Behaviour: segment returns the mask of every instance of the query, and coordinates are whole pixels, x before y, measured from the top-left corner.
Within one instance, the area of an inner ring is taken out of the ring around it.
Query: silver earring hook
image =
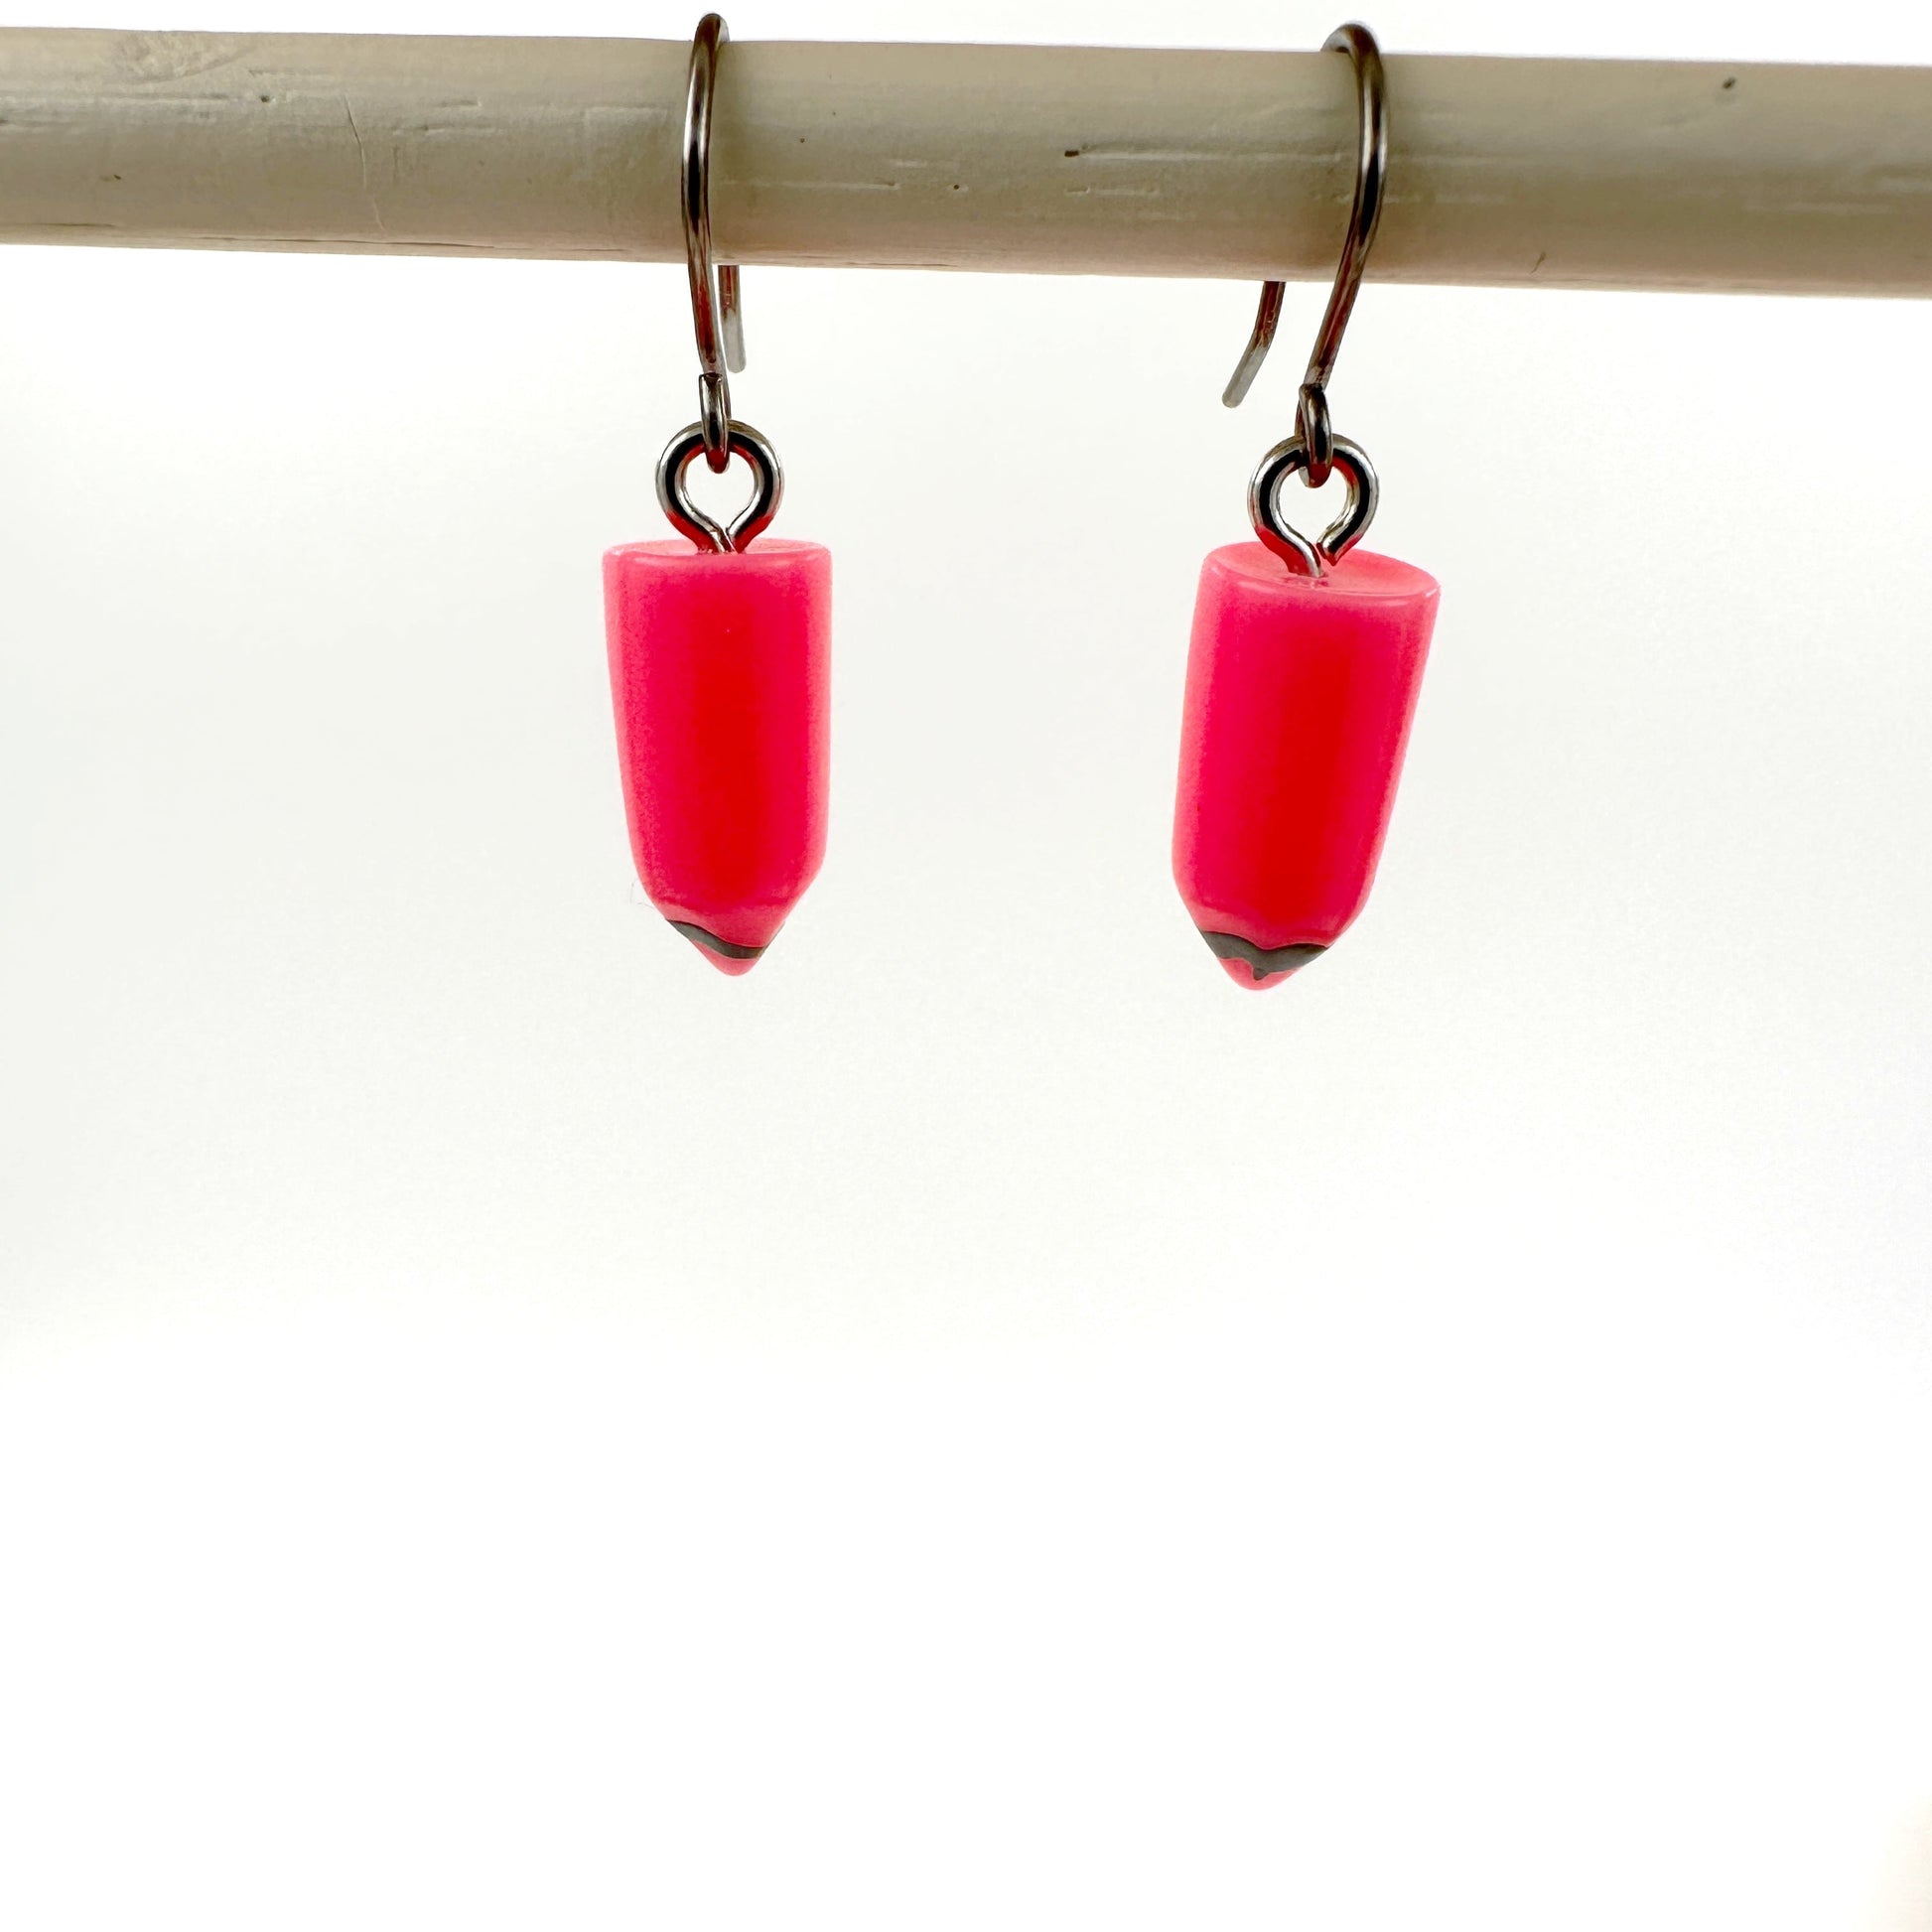
[[[730,40],[725,21],[713,12],[702,19],[693,38],[688,74],[681,163],[680,192],[695,334],[700,364],[700,419],[708,468],[722,474],[730,461],[731,401],[728,372],[742,372],[746,362],[742,326],[740,272],[736,265],[718,265],[714,284],[709,190],[712,113],[720,50]]]
[[[1380,218],[1387,163],[1387,116],[1385,77],[1378,44],[1368,26],[1350,22],[1329,35],[1323,49],[1348,55],[1356,79],[1358,103],[1357,169],[1350,219],[1334,282],[1298,398],[1296,434],[1307,454],[1306,477],[1311,487],[1324,483],[1334,463],[1334,439],[1325,395]],[[1241,403],[1270,350],[1280,319],[1286,284],[1272,279],[1264,285],[1251,338],[1222,395],[1225,407]]]
[[[783,474],[774,449],[760,433],[733,416],[729,374],[745,369],[739,267],[713,263],[709,195],[711,125],[720,49],[730,40],[724,19],[712,12],[702,19],[693,38],[688,74],[680,179],[680,190],[694,327],[700,364],[698,420],[675,434],[658,460],[657,500],[674,527],[701,548],[726,555],[743,551],[772,520],[782,495]],[[685,475],[701,452],[711,473],[723,474],[736,454],[751,470],[754,494],[744,509],[725,522],[693,504],[685,487]]]

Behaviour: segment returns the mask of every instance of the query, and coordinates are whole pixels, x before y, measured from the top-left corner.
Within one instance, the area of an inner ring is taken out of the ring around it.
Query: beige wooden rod
[[[681,258],[675,172],[686,46],[650,41],[190,34],[0,29],[0,241],[117,245],[654,260]],[[732,43],[721,62],[714,153],[713,216],[722,260],[1127,275],[1326,278],[1350,194],[1354,103],[1348,64],[1336,55],[966,46]],[[1396,55],[1387,62],[1392,134],[1389,194],[1370,278],[1419,283],[1932,295],[1932,69],[1448,58]]]

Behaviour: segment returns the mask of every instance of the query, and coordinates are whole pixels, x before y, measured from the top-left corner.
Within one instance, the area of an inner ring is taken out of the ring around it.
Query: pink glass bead
[[[1334,942],[1366,902],[1383,843],[1438,606],[1439,586],[1426,572],[1390,558],[1354,549],[1318,580],[1295,574],[1257,541],[1216,548],[1203,563],[1190,642],[1173,843],[1174,879],[1194,922],[1233,980],[1256,989],[1276,985]]]
[[[739,553],[706,552],[679,538],[614,547],[604,557],[608,644],[626,816],[637,874],[653,904],[723,973],[749,972],[820,869],[826,842],[829,757],[830,555],[822,546],[765,537]]]

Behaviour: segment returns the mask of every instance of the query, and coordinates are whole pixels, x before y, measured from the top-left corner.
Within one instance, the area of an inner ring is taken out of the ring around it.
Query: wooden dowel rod
[[[0,241],[150,246],[653,260],[681,259],[675,178],[686,46],[662,41],[193,34],[0,29]],[[1347,63],[1331,54],[734,42],[720,65],[713,203],[720,257],[747,262],[1240,278],[1328,276],[1348,206],[1354,106]],[[1932,295],[1932,69],[1394,57],[1387,61],[1392,132],[1389,195],[1370,279],[1418,283]]]

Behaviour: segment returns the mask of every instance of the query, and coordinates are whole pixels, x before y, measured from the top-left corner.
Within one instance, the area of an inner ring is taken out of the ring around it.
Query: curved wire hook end
[[[1378,43],[1369,27],[1354,21],[1335,30],[1324,43],[1323,52],[1341,52],[1351,60],[1357,84],[1358,108],[1357,164],[1350,219],[1330,296],[1305,377],[1302,392],[1326,390],[1380,217],[1387,159],[1387,121],[1385,80]],[[1282,310],[1286,283],[1272,279],[1264,283],[1250,339],[1222,394],[1223,406],[1236,407],[1244,399],[1273,345]],[[1308,430],[1307,407],[1298,408],[1298,425]]]
[[[1269,281],[1264,283],[1250,339],[1224,389],[1221,399],[1224,407],[1235,408],[1245,399],[1271,348],[1278,329],[1285,296],[1285,282]]]

